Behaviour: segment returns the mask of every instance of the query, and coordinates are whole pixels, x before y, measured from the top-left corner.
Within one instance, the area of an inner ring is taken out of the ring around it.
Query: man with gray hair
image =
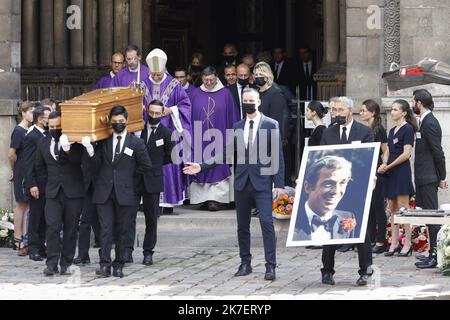
[[[324,130],[321,141],[321,145],[333,145],[353,143],[357,142],[362,143],[367,143],[374,142],[374,136],[370,128],[354,120],[352,115],[354,103],[353,100],[347,97],[339,97],[335,103],[335,114],[336,124]],[[359,263],[359,273],[360,277],[357,281],[357,285],[367,285],[368,279],[371,274],[368,273],[368,269],[372,263],[372,257],[369,233],[366,233],[365,243],[357,244]],[[334,271],[334,259],[337,245],[327,245],[323,247],[322,257],[323,267],[321,270],[322,274],[322,283],[331,285],[335,284],[333,277]],[[346,251],[350,247],[344,247]]]
[[[331,156],[326,156],[311,164],[305,173],[304,189],[307,195],[305,203],[300,205],[297,217],[293,240],[298,241],[312,240],[323,241],[334,239],[346,239],[354,237],[354,230],[345,230],[339,226],[344,219],[355,219],[355,215],[349,211],[335,210],[345,194],[348,184],[351,180],[352,172],[352,166],[350,162],[343,157]]]

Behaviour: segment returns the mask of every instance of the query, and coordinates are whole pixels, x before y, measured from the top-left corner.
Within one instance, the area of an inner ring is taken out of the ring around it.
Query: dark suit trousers
[[[117,236],[115,247],[115,259],[113,263],[114,267],[123,267],[124,263],[124,250],[127,238],[127,233],[129,229],[129,225],[134,215],[136,215],[137,210],[137,206],[120,206],[116,198],[114,188],[108,199],[104,204],[97,204],[97,209],[100,226],[101,240],[100,266],[109,267],[111,266],[111,250],[115,231]]]
[[[124,248],[125,259],[132,257],[132,253],[134,250],[134,246],[136,235],[136,222],[138,209],[137,207],[133,215],[129,217],[130,221],[128,223],[128,228],[126,236],[125,249]]]
[[[386,236],[387,218],[385,208],[385,200],[384,202],[385,194],[385,177],[381,175],[377,175],[377,179],[376,186],[373,192],[370,210],[369,216],[368,227],[367,232],[369,233],[371,241],[372,242],[384,243]]]
[[[251,203],[252,204],[254,200],[259,213],[259,217],[263,238],[265,257],[266,263],[276,267],[276,237],[273,223],[272,212],[272,190],[268,190],[260,192],[255,190],[249,179],[246,186],[243,191],[239,191],[235,190],[235,201],[237,214],[238,234],[238,240],[241,260],[243,264],[251,265],[250,240]]]
[[[291,186],[292,184],[291,174],[292,172],[291,150],[291,143],[287,144],[289,145],[283,146],[283,153],[285,164],[285,186]]]
[[[50,199],[46,199],[45,210],[45,217],[47,225],[46,239],[47,243],[47,259],[46,263],[49,269],[53,269],[57,266],[59,261],[60,266],[71,266],[75,254],[76,248],[77,233],[78,225],[82,209],[83,198],[79,198],[71,199],[67,198],[62,189],[60,189],[56,197]],[[63,238],[61,243],[60,236],[60,232],[63,227]]]
[[[83,202],[83,206],[80,224],[79,228],[78,251],[78,256],[83,259],[88,259],[89,257],[90,240],[91,234],[91,227],[93,231],[96,239],[100,239],[100,229],[97,212],[96,205],[92,203],[92,197],[93,191],[91,187],[86,194]]]
[[[416,186],[416,206],[425,209],[439,209],[438,200],[438,187],[437,183],[433,183],[419,186]],[[436,248],[437,240],[437,235],[440,229],[441,225],[427,225],[429,230],[430,244],[430,248],[429,250],[430,254],[435,255],[434,250]]]
[[[357,250],[358,251],[359,269],[358,274],[362,275],[367,273],[367,269],[372,263],[372,253],[371,248],[370,237],[368,232],[366,232],[365,242],[363,243],[356,244]],[[334,268],[335,262],[335,254],[337,247],[336,245],[323,245],[322,258],[323,267],[321,270],[322,274],[329,273],[334,274],[335,272]]]
[[[159,206],[160,193],[143,193],[143,199],[145,222],[146,226],[145,235],[143,246],[143,252],[144,256],[153,254],[153,250],[156,244],[157,240],[157,222],[158,218]]]
[[[41,194],[38,200],[31,197],[30,204],[30,211],[28,225],[29,250],[29,254],[39,254],[44,255],[46,251],[45,244],[46,232],[46,225],[44,209],[46,200],[45,199],[45,195]]]

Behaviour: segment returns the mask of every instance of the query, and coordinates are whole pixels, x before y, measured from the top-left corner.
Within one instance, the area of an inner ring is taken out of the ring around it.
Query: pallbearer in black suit
[[[33,120],[34,124],[25,137],[23,150],[24,158],[24,177],[26,189],[26,193],[30,198],[30,210],[28,226],[29,248],[29,256],[31,260],[37,261],[41,261],[46,257],[45,236],[45,217],[44,213],[45,199],[45,189],[47,177],[38,175],[36,169],[36,152],[39,141],[48,135],[48,117],[50,113],[50,109],[46,109],[41,105],[37,105],[33,112]]]
[[[355,121],[352,116],[353,108],[353,100],[346,97],[341,97],[335,104],[335,114],[337,124],[325,129],[322,136],[321,145],[327,145],[346,144],[354,142],[366,143],[374,141],[374,137],[370,128]],[[360,278],[356,281],[357,285],[367,285],[368,279],[371,274],[368,273],[368,269],[372,264],[372,254],[369,233],[366,233],[365,242],[357,245],[359,264],[359,272]],[[322,275],[322,283],[331,285],[335,284],[333,277],[334,273],[335,257],[336,245],[327,245],[323,247],[322,258],[323,268],[321,269]]]
[[[240,250],[241,264],[235,276],[246,276],[252,272],[251,264],[252,256],[250,252],[250,234],[251,204],[256,201],[262,231],[266,264],[265,280],[275,281],[276,255],[276,238],[272,215],[272,186],[278,199],[284,194],[284,163],[278,122],[264,115],[257,110],[261,103],[258,91],[248,88],[243,91],[243,108],[246,114],[246,119],[236,122],[233,127],[234,133],[234,141],[227,144],[234,144],[234,149],[237,153],[236,173],[234,182],[237,217],[239,250]],[[202,171],[206,171],[223,162],[223,157],[219,155],[214,160],[212,164],[189,163],[182,171],[186,174],[193,175]]]
[[[93,203],[97,204],[97,208],[101,232],[101,245],[100,268],[96,270],[96,274],[105,277],[110,276],[112,263],[113,266],[113,276],[123,277],[124,251],[127,239],[127,235],[132,219],[137,213],[139,202],[139,196],[138,185],[142,174],[151,169],[151,162],[143,140],[126,131],[128,114],[124,106],[116,106],[111,109],[109,117],[113,128],[113,135],[109,138],[98,143],[95,153],[91,159],[97,174],[93,197]],[[113,240],[113,232],[114,228],[117,236],[115,247],[115,261],[111,263],[111,249]]]
[[[61,124],[61,114],[58,110],[49,114],[49,129],[50,135],[40,141],[36,153],[36,169],[38,176],[47,176],[47,182],[45,192],[46,201],[45,206],[45,217],[47,228],[46,233],[47,255],[46,268],[43,273],[48,276],[53,275],[58,271],[58,261],[61,275],[71,274],[68,268],[72,263],[76,248],[77,233],[79,218],[81,214],[84,192],[81,165],[81,160],[84,150],[82,145],[77,143],[70,145],[67,136],[62,135]],[[63,240],[59,240],[61,229],[63,230]]]
[[[174,143],[171,139],[171,130],[159,123],[164,111],[164,104],[158,100],[153,100],[148,107],[148,121],[141,135],[141,139],[143,139],[147,147],[147,150],[152,164],[152,168],[144,173],[142,180],[143,187],[141,187],[144,207],[144,211],[146,226],[145,236],[143,246],[143,252],[144,256],[143,265],[153,265],[153,250],[157,241],[157,221],[160,211],[159,206],[160,194],[163,190],[163,173],[162,169],[163,165],[171,162],[171,153]]]
[[[416,190],[416,205],[424,209],[438,209],[438,188],[448,189],[448,185],[446,181],[446,174],[445,157],[442,148],[442,132],[440,124],[433,114],[434,104],[432,96],[427,90],[422,89],[414,91],[413,103],[414,103],[413,109],[416,114],[420,115],[419,126],[419,130],[416,134],[416,145],[415,154],[414,171]],[[430,237],[429,257],[425,261],[417,262],[415,266],[422,269],[427,268],[435,268],[437,265],[436,255],[434,251],[436,247],[437,235],[440,229],[440,225],[428,225]]]

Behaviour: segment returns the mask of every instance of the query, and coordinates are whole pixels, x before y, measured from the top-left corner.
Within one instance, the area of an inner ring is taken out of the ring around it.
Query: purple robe
[[[113,87],[113,81],[114,77],[111,77],[111,73],[103,77],[99,80],[94,88],[94,90],[104,88],[109,88]]]
[[[177,80],[175,83],[173,76],[167,75],[166,79],[156,86],[147,76],[143,81],[146,87],[145,89],[144,104],[146,107],[154,99],[162,100],[166,107],[170,107],[177,106],[179,112],[179,116],[182,128],[187,133],[191,134],[191,103],[185,91],[181,86]],[[184,195],[189,184],[189,180],[182,172],[182,165],[174,164],[168,164],[163,166],[163,198],[162,203],[173,204],[175,205],[184,200]],[[167,116],[161,119],[161,124],[169,128],[173,133],[176,129],[171,116]],[[169,87],[173,87],[173,90],[165,90]],[[170,94],[165,95],[164,93],[170,91]]]
[[[197,88],[194,85],[190,84],[189,85],[188,89],[185,90],[188,96],[191,101],[192,104],[192,102],[193,96],[201,90]]]
[[[128,67],[124,67],[121,71],[117,73],[113,80],[113,87],[128,87],[132,86],[133,82],[137,82],[137,78],[138,72],[131,72]],[[146,80],[148,77],[149,73],[149,69],[145,66],[141,64],[140,67],[140,81],[143,82],[145,78]]]
[[[202,136],[205,136],[205,132],[209,129],[217,129],[221,131],[223,139],[221,148],[225,148],[227,143],[226,138],[226,129],[232,129],[234,123],[240,119],[237,113],[237,107],[234,99],[230,91],[226,87],[214,92],[205,92],[199,89],[192,99],[192,119],[191,123],[194,129],[195,122],[202,124]],[[210,170],[205,173],[200,173],[195,176],[195,183],[215,183],[225,179],[231,175],[229,164],[221,164]],[[204,140],[202,137],[195,137],[196,131],[193,135],[193,143],[194,150],[201,148],[203,158],[203,150],[213,142]],[[223,152],[223,149],[214,151],[217,153]],[[211,159],[201,159],[202,162]],[[194,162],[198,162],[198,159],[194,159]],[[201,147],[197,144],[202,143]],[[215,156],[214,152],[210,155]]]

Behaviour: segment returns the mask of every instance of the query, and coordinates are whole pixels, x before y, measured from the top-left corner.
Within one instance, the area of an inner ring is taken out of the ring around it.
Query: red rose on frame
[[[340,224],[343,230],[347,232],[351,232],[355,228],[357,223],[356,224],[356,219],[352,218],[345,218],[341,220]]]

